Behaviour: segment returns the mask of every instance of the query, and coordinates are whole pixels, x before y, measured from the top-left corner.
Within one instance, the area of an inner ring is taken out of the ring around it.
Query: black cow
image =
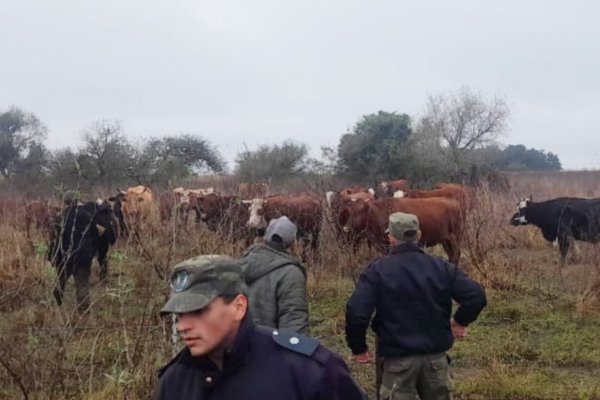
[[[129,231],[126,223],[124,217],[122,210],[122,206],[126,196],[126,193],[122,192],[123,191],[119,191],[116,195],[109,198],[108,201],[113,209],[113,213],[115,218],[118,222],[118,230],[119,234],[123,234],[128,237]]]
[[[577,240],[595,243],[600,240],[600,199],[587,199],[564,197],[541,202],[533,202],[529,199],[522,200],[518,206],[518,210],[511,219],[511,224],[515,226],[532,224],[540,228],[545,239],[550,242],[558,241],[561,258],[560,265],[564,265],[567,253],[572,240]]]
[[[70,276],[74,275],[78,310],[84,313],[89,307],[89,280],[92,261],[97,255],[100,266],[100,280],[106,279],[107,270],[107,256],[109,248],[116,240],[115,230],[113,226],[113,211],[109,204],[89,202],[84,204],[70,206],[64,210],[59,218],[54,221],[49,248],[49,259],[57,270],[58,280],[54,292],[57,303],[61,305],[66,282]]]

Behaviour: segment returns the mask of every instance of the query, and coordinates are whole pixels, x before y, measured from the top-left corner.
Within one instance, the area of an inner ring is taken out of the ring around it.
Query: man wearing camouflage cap
[[[383,378],[378,392],[381,399],[413,399],[417,396],[421,399],[451,399],[448,372],[449,361],[445,352],[451,348],[454,338],[459,339],[465,337],[468,325],[476,319],[487,303],[483,289],[455,266],[439,258],[426,255],[418,245],[421,235],[418,219],[415,215],[400,213],[390,215],[387,233],[391,247],[390,252],[371,263],[361,275],[356,290],[348,302],[346,310],[346,339],[357,363],[371,363],[374,357],[368,350],[365,337],[373,312],[377,312],[371,325],[377,337],[377,353],[383,359],[380,372]],[[460,305],[451,319],[452,299]]]
[[[365,397],[353,381],[343,360],[313,339],[291,332],[255,326],[248,311],[248,300],[241,266],[239,262],[227,256],[207,255],[190,259],[175,266],[171,278],[171,295],[160,314],[174,313],[177,317],[177,329],[186,347],[159,372],[159,380],[155,389],[154,400],[194,399],[198,400],[211,399],[227,400],[294,399],[340,399],[359,400]]]

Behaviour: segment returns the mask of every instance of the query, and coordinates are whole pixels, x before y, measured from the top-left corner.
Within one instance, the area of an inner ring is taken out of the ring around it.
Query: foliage
[[[270,181],[274,183],[279,183],[291,177],[300,175],[308,170],[309,160],[308,154],[309,150],[307,145],[290,141],[286,141],[279,145],[263,145],[253,151],[248,150],[238,154],[236,161],[235,175],[242,181],[251,182],[259,182]]]
[[[391,112],[379,111],[378,113],[363,116],[351,131],[342,136],[338,148],[339,169],[346,176],[359,182],[372,181],[383,179],[392,179],[401,176],[406,167],[406,158],[408,154],[406,144],[412,133],[411,120],[408,115]]]
[[[510,145],[503,150],[498,159],[494,164],[499,170],[514,171],[528,170],[543,171],[558,171],[562,169],[561,163],[557,155],[553,153],[526,147],[522,145]]]
[[[215,172],[222,172],[226,169],[226,165],[218,151],[206,140],[198,136],[189,134],[185,134],[177,136],[170,136],[158,139],[150,139],[138,152],[134,172],[135,180],[149,184],[170,184],[172,180],[177,180],[189,177],[195,173],[208,171]]]
[[[37,117],[33,113],[27,112],[15,107],[13,107],[4,112],[0,111],[0,174],[4,179],[8,179],[14,176],[18,172],[23,172],[25,166],[33,163],[35,156],[39,156],[45,151],[43,147],[43,141],[46,137],[47,129]]]

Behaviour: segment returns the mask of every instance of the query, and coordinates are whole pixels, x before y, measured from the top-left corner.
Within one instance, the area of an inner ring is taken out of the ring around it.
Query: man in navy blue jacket
[[[411,214],[395,213],[389,217],[388,237],[392,246],[389,254],[373,261],[362,274],[356,289],[348,302],[346,312],[346,339],[358,363],[370,363],[373,358],[366,345],[366,331],[375,310],[372,326],[378,340],[377,352],[382,358],[382,380],[379,394],[382,399],[414,399],[417,395],[422,399],[451,399],[448,375],[448,360],[445,352],[451,348],[454,338],[463,338],[466,334],[468,325],[474,321],[487,303],[483,289],[455,266],[441,259],[424,254],[418,244],[421,234],[417,217]],[[452,299],[460,305],[452,318]]]
[[[346,364],[340,357],[321,345],[317,340],[291,331],[271,329],[255,326],[248,310],[248,302],[241,263],[229,257],[216,255],[204,255],[183,262],[175,266],[171,278],[171,296],[160,313],[173,313],[177,315],[177,329],[185,343],[185,348],[160,371],[154,396],[154,400],[260,400],[275,399],[298,400],[364,400],[363,393],[352,379]]]

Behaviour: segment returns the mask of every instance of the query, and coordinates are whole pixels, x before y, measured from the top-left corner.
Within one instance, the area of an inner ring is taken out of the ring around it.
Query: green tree
[[[9,179],[16,173],[19,168],[22,174],[23,168],[32,163],[34,155],[39,155],[45,151],[43,148],[43,142],[46,137],[47,129],[43,123],[33,114],[15,107],[13,107],[4,112],[0,111],[0,175],[5,179]]]
[[[189,134],[185,134],[177,136],[170,136],[158,139],[151,139],[139,150],[136,159],[136,164],[133,170],[134,179],[140,182],[145,182],[149,184],[169,184],[174,180],[186,178],[198,173],[209,172],[222,172],[226,170],[226,164],[219,152],[206,140],[198,136]]]
[[[248,150],[238,154],[236,161],[235,174],[240,180],[248,182],[263,182],[269,180],[274,183],[280,183],[293,176],[297,176],[306,172],[309,166],[310,160],[308,156],[309,149],[307,145],[290,141],[286,141],[279,145],[264,145],[253,151]]]
[[[370,182],[382,179],[392,179],[404,176],[408,153],[406,144],[412,133],[411,120],[408,115],[391,112],[379,111],[378,113],[363,116],[350,132],[342,136],[338,148],[338,159],[340,172],[353,180],[363,182]]]
[[[558,156],[550,152],[546,152],[532,148],[527,148],[523,145],[508,145],[502,152],[494,164],[494,166],[502,170],[513,171],[526,170],[549,171],[558,171],[562,169],[562,166]]]

